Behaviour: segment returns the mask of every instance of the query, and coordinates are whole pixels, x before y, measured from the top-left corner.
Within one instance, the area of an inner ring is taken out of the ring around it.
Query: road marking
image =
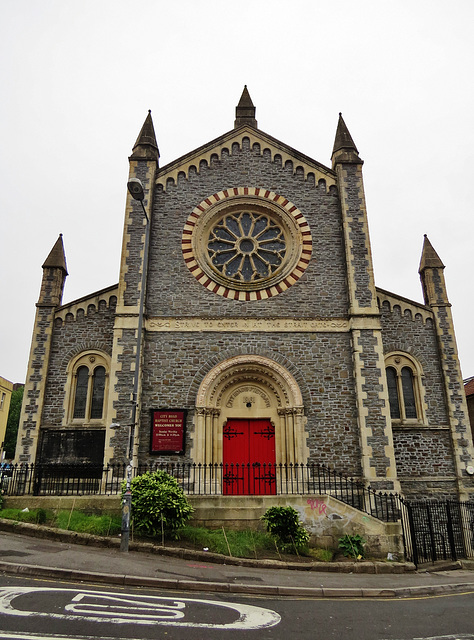
[[[64,620],[85,620],[121,624],[131,623],[135,624],[207,628],[218,629],[261,629],[276,626],[282,618],[274,611],[251,605],[196,599],[121,594],[90,590],[41,587],[7,587],[0,589],[0,614],[22,617],[36,616]],[[61,613],[27,610],[24,603],[22,609],[16,609],[13,603],[15,599],[25,595],[38,593],[51,594],[66,594],[71,596],[69,603],[63,609],[68,613]],[[195,604],[230,610],[239,616],[232,622],[222,624],[205,622],[186,621],[186,609],[192,610]]]
[[[474,640],[474,636],[470,633],[456,633],[446,636],[430,636],[426,638],[413,638],[413,640]]]

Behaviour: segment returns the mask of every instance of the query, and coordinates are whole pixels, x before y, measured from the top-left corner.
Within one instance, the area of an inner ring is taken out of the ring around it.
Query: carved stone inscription
[[[306,320],[279,318],[271,319],[249,319],[215,318],[211,319],[195,318],[149,318],[146,324],[146,330],[151,331],[228,331],[243,332],[247,331],[278,332],[284,331],[299,332],[349,332],[349,322],[344,319],[330,319]]]

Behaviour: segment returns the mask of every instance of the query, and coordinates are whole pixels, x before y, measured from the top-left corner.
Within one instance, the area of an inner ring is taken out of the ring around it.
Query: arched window
[[[105,404],[107,380],[108,363],[104,355],[97,353],[88,353],[80,356],[72,363],[71,372],[72,375],[71,380],[70,395],[72,400],[70,406],[70,415],[74,421],[88,422],[105,420]]]
[[[421,369],[418,363],[411,357],[409,357],[405,354],[390,354],[386,359],[386,372],[390,410],[392,420],[407,421],[421,421],[423,417],[422,391],[420,379],[421,377]]]

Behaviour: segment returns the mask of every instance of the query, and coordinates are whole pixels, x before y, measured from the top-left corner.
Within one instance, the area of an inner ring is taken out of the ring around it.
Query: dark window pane
[[[76,383],[76,388],[73,418],[85,418],[87,395],[88,385],[89,369],[85,366],[80,366],[77,372]]]
[[[390,409],[391,419],[400,419],[400,411],[398,394],[397,383],[397,377],[395,369],[389,366],[386,371],[387,377]]]
[[[95,369],[93,377],[93,385],[91,409],[90,419],[98,419],[102,418],[104,397],[105,381],[105,371],[104,367],[100,366]]]
[[[413,381],[413,375],[412,370],[408,367],[403,367],[402,372],[402,383],[403,395],[405,410],[405,418],[417,418],[417,414],[416,407],[414,390]]]

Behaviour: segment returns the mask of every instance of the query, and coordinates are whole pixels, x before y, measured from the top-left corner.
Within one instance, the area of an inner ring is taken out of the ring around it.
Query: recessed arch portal
[[[298,383],[290,372],[280,364],[266,357],[255,355],[238,355],[225,360],[217,365],[205,375],[199,387],[196,398],[195,436],[193,443],[192,457],[196,463],[210,464],[221,463],[223,454],[223,429],[229,419],[268,419],[275,428],[276,463],[303,463],[307,461],[308,453],[306,442],[304,407],[302,396]]]

